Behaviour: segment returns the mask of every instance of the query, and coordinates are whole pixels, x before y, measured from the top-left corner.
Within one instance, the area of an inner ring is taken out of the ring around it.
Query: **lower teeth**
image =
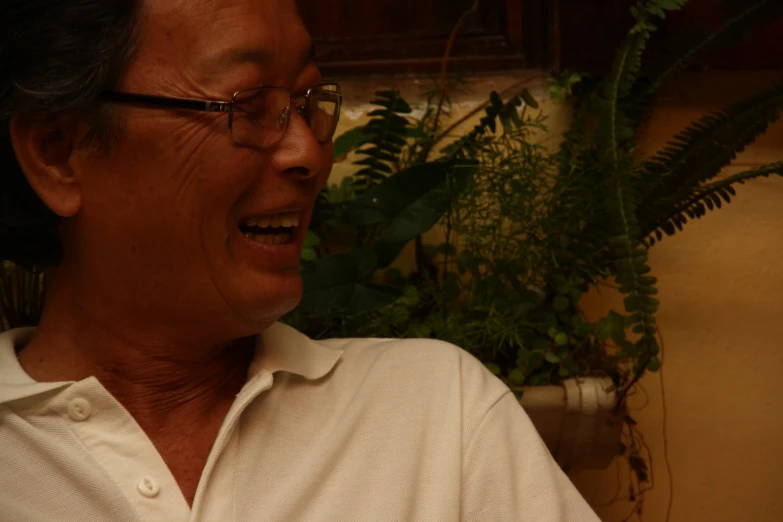
[[[292,234],[288,232],[261,234],[255,234],[248,232],[244,234],[247,238],[259,243],[267,245],[281,245],[289,242],[292,238]]]

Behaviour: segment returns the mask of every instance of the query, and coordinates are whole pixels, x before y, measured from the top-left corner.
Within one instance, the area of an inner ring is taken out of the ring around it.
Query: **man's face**
[[[124,121],[119,143],[100,159],[80,151],[73,156],[73,168],[81,174],[83,206],[66,224],[65,262],[78,267],[93,284],[105,286],[122,305],[174,326],[205,326],[248,336],[293,308],[302,295],[298,256],[317,195],[331,172],[332,145],[319,143],[305,122],[294,111],[287,131],[277,144],[265,150],[237,145],[229,136],[227,115],[123,106],[118,109]],[[115,90],[173,97],[229,100],[235,91],[262,86],[283,86],[299,95],[322,80],[316,67],[307,57],[312,43],[299,18],[294,0],[149,0],[143,5],[138,52]],[[242,225],[257,217],[273,222],[282,212],[299,220],[290,245],[267,245],[245,236]]]

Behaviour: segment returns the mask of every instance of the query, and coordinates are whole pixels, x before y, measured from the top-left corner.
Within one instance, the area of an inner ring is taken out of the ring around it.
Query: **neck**
[[[35,336],[19,355],[19,361],[30,376],[40,382],[77,381],[94,376],[131,414],[148,432],[162,429],[174,419],[188,418],[195,421],[224,412],[245,383],[248,367],[253,357],[254,343],[252,338],[229,339],[221,341],[202,332],[186,331],[179,335],[143,320],[136,320],[122,310],[111,310],[99,305],[84,293],[53,285],[47,288],[47,305]],[[69,296],[78,296],[78,303]]]

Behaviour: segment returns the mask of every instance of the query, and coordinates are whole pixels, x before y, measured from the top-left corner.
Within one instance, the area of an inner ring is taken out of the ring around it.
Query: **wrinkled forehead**
[[[209,82],[213,77],[228,73],[257,71],[266,82],[284,85],[292,83],[311,57],[311,40],[298,14],[295,0],[142,0],[142,9],[139,47],[156,56],[156,64],[183,70],[195,82]]]

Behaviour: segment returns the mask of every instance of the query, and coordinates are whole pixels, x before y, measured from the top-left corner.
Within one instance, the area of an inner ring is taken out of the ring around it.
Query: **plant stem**
[[[480,4],[481,0],[474,0],[473,5],[461,15],[450,35],[442,62],[440,77],[440,93],[436,111],[433,123],[433,137],[437,131],[439,122],[443,109],[447,92],[447,79],[448,63],[456,37],[464,22],[469,16],[477,12]],[[431,141],[425,147],[422,153],[421,160],[422,163],[426,162],[435,142]]]
[[[634,376],[628,385],[622,389],[620,391],[617,397],[616,404],[613,411],[614,413],[618,413],[624,400],[631,389],[640,379],[644,375],[646,371],[647,366],[650,362],[653,356],[648,352],[643,365],[641,365],[640,369]]]
[[[424,277],[423,254],[423,243],[422,236],[420,235],[415,238],[415,258],[417,274],[423,278]]]

